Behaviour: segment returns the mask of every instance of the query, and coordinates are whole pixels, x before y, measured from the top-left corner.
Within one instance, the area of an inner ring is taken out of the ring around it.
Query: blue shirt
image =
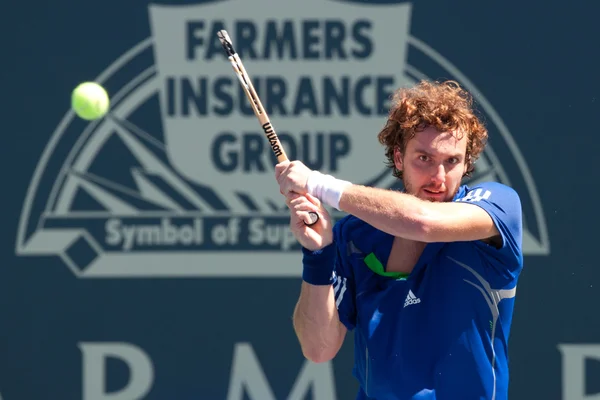
[[[394,237],[350,215],[335,223],[334,234],[337,252],[333,286],[340,320],[350,330],[354,331],[354,350],[355,362],[353,373],[360,383],[360,389],[356,399],[399,400],[507,400],[509,376],[507,348],[518,277],[523,267],[521,202],[515,190],[496,182],[476,184],[472,189],[462,185],[452,201],[467,202],[484,209],[492,218],[502,237],[502,246],[498,248],[480,241],[427,244],[415,267],[408,276],[392,276],[384,271]]]

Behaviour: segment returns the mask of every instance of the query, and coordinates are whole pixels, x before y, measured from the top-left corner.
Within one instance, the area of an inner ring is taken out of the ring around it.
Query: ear
[[[394,150],[394,162],[396,169],[400,170],[398,171],[403,171],[403,155],[398,147],[397,146]]]

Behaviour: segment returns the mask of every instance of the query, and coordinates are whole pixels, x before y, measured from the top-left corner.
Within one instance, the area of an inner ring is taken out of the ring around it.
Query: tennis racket
[[[245,68],[239,56],[234,49],[231,39],[225,30],[219,30],[217,35],[228,58],[236,74],[247,97],[254,112],[279,163],[288,160],[286,153],[268,116],[251,81],[250,77]],[[319,219],[318,213],[310,212],[308,221],[304,221],[306,225],[310,226],[315,224]]]

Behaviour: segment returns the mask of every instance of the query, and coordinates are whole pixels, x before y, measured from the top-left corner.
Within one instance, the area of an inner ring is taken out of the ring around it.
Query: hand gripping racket
[[[239,56],[234,49],[231,39],[225,30],[220,30],[217,35],[248,99],[259,122],[265,134],[276,157],[278,162],[288,161],[288,158],[283,147],[257,94],[249,76]],[[309,212],[309,220],[304,223],[309,226],[314,225],[319,219],[318,213],[313,212]]]

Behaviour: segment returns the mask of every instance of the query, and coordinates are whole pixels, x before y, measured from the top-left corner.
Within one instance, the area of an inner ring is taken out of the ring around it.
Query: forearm
[[[435,219],[435,205],[429,205],[414,196],[390,190],[354,185],[345,188],[340,199],[339,209],[352,215],[389,234],[417,241],[427,241],[427,222]]]
[[[344,340],[346,329],[344,325],[340,322],[335,302],[333,287],[329,285],[313,285],[303,282],[299,299],[293,314],[293,322],[295,331],[301,345],[304,356],[314,362],[322,362],[330,360],[337,354]]]
[[[353,215],[379,229],[392,235],[418,241],[427,241],[428,229],[433,225],[430,223],[440,219],[443,214],[432,203],[421,200],[414,196],[402,192],[351,184],[350,182],[337,179],[332,176],[322,174],[317,171],[312,171],[306,185],[306,191],[330,206]]]

